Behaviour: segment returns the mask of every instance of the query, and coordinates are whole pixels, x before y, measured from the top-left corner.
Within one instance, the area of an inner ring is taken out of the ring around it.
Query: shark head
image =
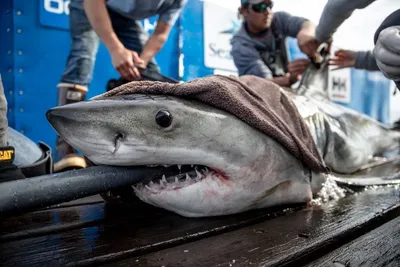
[[[196,101],[170,96],[129,94],[80,102],[52,108],[47,113],[47,117],[52,126],[61,137],[95,164],[100,165],[127,166],[145,166],[166,165],[175,169],[175,174],[163,176],[148,183],[132,185],[138,197],[147,203],[190,217],[210,216],[232,214],[252,209],[284,204],[303,203],[312,200],[311,172],[274,140],[231,114]]]

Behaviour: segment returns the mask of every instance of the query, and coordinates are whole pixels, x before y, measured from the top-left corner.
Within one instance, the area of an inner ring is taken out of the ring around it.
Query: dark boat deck
[[[253,211],[230,216],[196,219],[186,218],[139,202],[135,208],[124,208],[111,205],[105,205],[99,196],[87,198],[42,210],[8,218],[0,223],[0,261],[2,266],[166,266],[357,266],[400,266],[400,189],[386,187],[348,195],[340,200],[327,202],[321,206],[303,207],[283,207]]]

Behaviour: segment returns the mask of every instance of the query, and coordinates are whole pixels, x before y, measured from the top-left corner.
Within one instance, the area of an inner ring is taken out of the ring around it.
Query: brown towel
[[[313,171],[320,172],[330,172],[319,155],[309,130],[294,104],[282,90],[278,85],[261,78],[255,76],[247,75],[239,77],[216,75],[212,75],[184,83],[178,84],[144,81],[127,83],[93,99],[103,99],[111,96],[136,93],[143,94],[161,94],[179,96],[189,99],[193,99],[226,111],[236,116],[240,119],[275,139],[284,147]]]

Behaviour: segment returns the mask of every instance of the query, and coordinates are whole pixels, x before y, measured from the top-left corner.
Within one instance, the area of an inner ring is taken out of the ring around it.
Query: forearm
[[[316,37],[318,41],[323,42],[328,41],[332,36],[337,29],[346,19],[350,17],[354,10],[364,8],[376,0],[330,0],[325,6],[323,11],[318,25],[316,29]]]
[[[123,44],[119,40],[116,34],[113,29],[112,25],[106,6],[106,0],[84,0],[84,8],[89,21],[94,30],[97,34],[103,43],[107,48],[110,52],[118,50],[124,48]]]
[[[284,86],[289,87],[291,85],[288,78],[284,76],[279,77],[269,78],[268,80],[279,85],[280,86]]]
[[[153,33],[149,38],[144,47],[141,54],[140,53],[140,58],[145,62],[146,66],[150,60],[160,51],[164,44],[167,38],[165,35],[161,34],[155,34]]]
[[[379,71],[379,67],[378,67],[374,56],[372,52],[370,51],[358,51],[356,55],[356,60],[354,68],[359,69],[363,69],[373,71]]]
[[[309,21],[305,21],[307,22],[304,22],[301,29],[297,35],[297,39],[301,38],[303,36],[315,36],[316,27],[315,24]]]

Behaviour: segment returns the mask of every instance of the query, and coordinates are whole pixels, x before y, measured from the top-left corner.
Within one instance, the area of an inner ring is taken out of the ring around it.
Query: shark
[[[228,215],[255,209],[298,203],[309,203],[322,188],[329,174],[315,172],[309,169],[272,138],[229,113],[211,106],[189,99],[168,95],[125,94],[101,99],[95,97],[89,100],[52,108],[46,113],[47,119],[57,133],[95,165],[130,166],[144,166],[153,167],[162,165],[173,171],[156,179],[141,182],[131,186],[135,195],[143,201],[151,205],[162,208],[186,217],[202,217]],[[349,175],[369,164],[376,157],[388,157],[396,155],[400,137],[400,133],[392,130],[385,125],[356,111],[334,103],[328,99],[326,95],[328,68],[327,63],[320,66],[309,65],[298,88],[283,88],[296,106],[309,129],[321,157],[334,173]]]

